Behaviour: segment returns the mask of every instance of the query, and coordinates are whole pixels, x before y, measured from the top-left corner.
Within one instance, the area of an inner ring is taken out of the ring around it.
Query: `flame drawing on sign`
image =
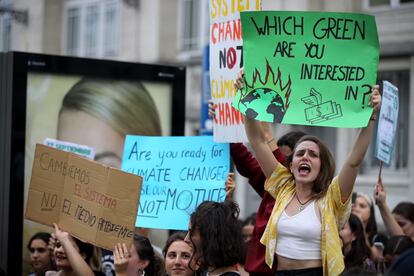
[[[276,77],[275,73],[266,58],[266,69],[264,77],[257,68],[253,71],[250,84],[245,77],[245,85],[241,92],[241,96],[238,105],[243,104],[246,108],[246,115],[251,118],[256,118],[259,114],[254,110],[248,106],[256,100],[260,100],[262,96],[271,93],[271,100],[266,108],[266,113],[273,115],[273,122],[278,123],[282,121],[284,115],[289,107],[290,102],[289,100],[291,93],[291,79],[289,74],[286,84],[282,82],[282,72],[278,66]],[[272,89],[280,90],[276,91]],[[259,84],[261,87],[258,88]]]

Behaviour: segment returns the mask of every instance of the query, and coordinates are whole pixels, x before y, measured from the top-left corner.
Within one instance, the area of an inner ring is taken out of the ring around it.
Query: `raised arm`
[[[375,203],[376,203],[379,209],[386,228],[390,236],[403,235],[405,235],[403,231],[394,218],[386,202],[386,193],[382,182],[382,178],[380,177],[377,184],[376,184],[374,192]]]
[[[370,105],[373,106],[373,113],[369,122],[366,127],[361,129],[359,134],[354,144],[352,149],[340,171],[339,176],[339,181],[341,192],[341,199],[344,203],[349,197],[352,192],[354,185],[359,169],[369,145],[373,133],[378,110],[379,110],[381,102],[381,96],[379,92],[379,86],[375,85],[371,90]]]
[[[94,274],[92,270],[82,257],[78,251],[73,245],[70,239],[71,238],[67,232],[60,230],[57,224],[54,224],[55,231],[55,235],[58,240],[63,247],[67,258],[75,275],[94,276]]]
[[[263,198],[264,190],[263,184],[266,178],[262,172],[260,166],[255,158],[247,148],[241,143],[230,143],[230,154],[233,161],[239,173],[243,176],[249,179],[249,182],[259,195]],[[209,100],[208,106],[209,108],[209,115],[211,119],[215,120],[215,108],[213,100]],[[261,183],[261,185],[256,185],[256,183]],[[227,181],[226,183],[226,192],[227,190]],[[235,190],[233,189],[231,193]]]
[[[272,150],[268,145],[274,143],[274,139],[272,136],[269,140],[268,133],[269,135],[269,126],[253,119],[245,117],[245,128],[248,139],[252,147],[255,152],[257,161],[258,161],[266,178],[270,177],[273,172],[278,164],[277,160],[273,154]],[[234,85],[236,89],[241,89],[244,85],[244,77],[243,79],[244,72],[242,69],[238,74]]]
[[[247,178],[249,183],[252,187],[258,194],[261,197],[263,197],[265,192],[264,188],[264,184],[266,177],[263,173],[261,168],[255,157],[251,153],[242,143],[230,143],[230,154],[236,168],[241,175]],[[270,127],[268,123],[262,123],[262,129],[266,138],[264,138],[268,141],[268,145],[279,162],[285,165],[286,159],[278,148],[274,137]],[[208,106],[209,108],[209,115],[211,119],[215,120],[215,108],[213,100],[209,100]],[[227,197],[233,193],[234,189],[229,189],[227,193]],[[227,181],[226,183],[226,192],[227,190]]]
[[[249,183],[259,196],[263,197],[265,192],[264,188],[264,184],[266,177],[263,173],[261,168],[255,157],[253,155],[242,143],[230,143],[230,153],[233,161],[238,172],[243,176],[247,178]],[[280,163],[285,164],[286,160],[285,157],[277,146],[277,144],[272,142],[269,146],[273,152],[273,154],[277,159]]]
[[[234,150],[232,156],[234,162],[237,168],[242,175],[248,178],[251,185],[262,198],[264,194],[264,185],[266,178],[265,174],[264,174],[260,165],[254,156],[243,146],[245,154],[243,155],[238,151],[236,154]],[[271,124],[266,122],[261,122],[261,128],[262,134],[265,140],[272,153],[279,162],[283,164],[285,163],[285,158],[281,152],[278,148],[277,144],[273,136]]]
[[[247,136],[250,143],[252,147],[255,152],[257,161],[258,161],[266,178],[270,177],[279,162],[278,161],[273,154],[273,153],[269,146],[265,136],[262,132],[261,127],[261,123],[251,118],[245,117],[245,127]]]

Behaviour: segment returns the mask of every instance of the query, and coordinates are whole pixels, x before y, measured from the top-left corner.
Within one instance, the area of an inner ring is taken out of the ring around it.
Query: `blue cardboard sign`
[[[225,188],[225,181],[229,171],[230,162],[229,145],[214,143],[212,136],[184,137],[155,137],[126,135],[122,165],[122,170],[142,176],[143,180],[140,200],[137,217],[136,226],[151,228],[184,230],[188,229],[189,216],[199,204],[207,200],[223,202],[226,196]]]

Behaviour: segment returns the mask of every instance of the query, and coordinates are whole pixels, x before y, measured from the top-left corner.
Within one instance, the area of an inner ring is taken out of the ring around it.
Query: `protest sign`
[[[244,129],[244,118],[240,112],[232,107],[232,103],[235,95],[234,80],[241,67],[243,66],[243,57],[242,53],[243,49],[242,35],[240,17],[240,12],[248,10],[260,10],[262,1],[258,0],[237,1],[229,0],[210,1],[210,87],[216,115],[214,121],[214,141],[219,142],[237,142],[248,141]]]
[[[345,13],[272,11],[263,11],[259,12],[241,12],[243,36],[244,65],[246,85],[235,98],[233,106],[249,117],[259,120],[277,123],[339,127],[365,127],[373,109],[368,105],[371,85],[375,84],[377,67],[379,56],[379,46],[375,18],[369,15]]]
[[[207,200],[223,202],[226,196],[225,187],[225,181],[229,171],[229,144],[215,144],[211,136],[187,137],[151,137],[126,135],[122,165],[123,170],[143,177],[143,184],[137,217],[137,226],[151,228],[183,230],[188,229],[189,216],[200,203]]]
[[[88,160],[70,152],[66,152],[42,145],[37,144],[34,159],[25,218],[47,225],[58,224],[63,230],[80,239],[109,250],[113,250],[115,243],[122,243],[131,244],[133,238],[137,206],[138,205],[142,179],[135,175],[126,173],[120,170],[102,165],[96,162]]]
[[[75,143],[64,141],[54,139],[50,138],[46,138],[43,143],[44,145],[55,148],[61,150],[74,153],[94,161],[95,153],[95,152],[93,148],[85,145],[80,145]]]
[[[384,80],[383,85],[383,89],[382,100],[378,123],[377,135],[375,152],[375,156],[380,160],[386,163],[386,164],[390,164],[392,154],[394,149],[396,132],[398,121],[399,102],[398,93],[398,88],[389,82]]]

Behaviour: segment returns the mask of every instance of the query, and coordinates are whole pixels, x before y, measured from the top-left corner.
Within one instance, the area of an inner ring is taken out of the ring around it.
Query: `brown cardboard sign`
[[[80,239],[112,251],[116,243],[122,243],[131,244],[134,233],[136,217],[142,184],[142,178],[132,174],[88,160],[75,154],[58,150],[41,144],[37,144],[34,159],[25,218],[47,225],[52,225],[55,221],[63,230]]]

